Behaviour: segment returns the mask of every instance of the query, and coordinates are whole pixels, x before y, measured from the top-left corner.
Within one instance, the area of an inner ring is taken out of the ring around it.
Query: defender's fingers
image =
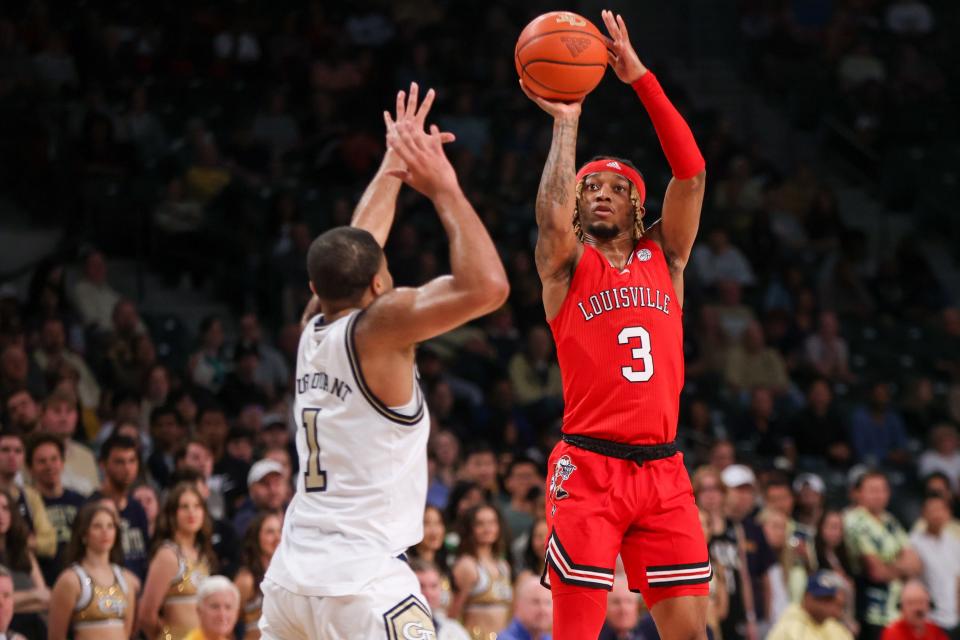
[[[436,95],[435,91],[431,88],[427,92],[422,102],[418,108],[416,114],[416,119],[422,124],[424,121],[431,108]]]
[[[397,94],[396,101],[396,117],[397,121],[401,120],[404,116],[405,112],[405,99],[406,95],[404,91],[400,90]]]
[[[406,109],[406,114],[408,114],[412,117],[415,117],[417,109],[417,103],[419,91],[418,83],[411,81]]]

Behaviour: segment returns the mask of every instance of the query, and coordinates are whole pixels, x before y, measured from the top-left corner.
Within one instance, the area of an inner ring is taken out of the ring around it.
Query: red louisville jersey
[[[562,379],[565,406],[563,432],[631,444],[660,444],[672,441],[676,435],[680,394],[684,375],[682,315],[663,252],[655,242],[643,237],[638,243],[623,269],[617,269],[594,247],[586,245],[559,313],[550,323],[556,344]]]

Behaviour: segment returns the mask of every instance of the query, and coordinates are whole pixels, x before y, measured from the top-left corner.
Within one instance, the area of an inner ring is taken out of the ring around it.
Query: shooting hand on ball
[[[620,80],[628,84],[632,84],[646,73],[647,69],[640,60],[638,55],[630,42],[627,28],[623,19],[619,14],[615,15],[610,10],[603,10],[601,14],[603,21],[610,36],[608,40],[608,62]]]
[[[566,102],[547,100],[540,97],[533,93],[524,83],[521,78],[520,86],[524,93],[543,110],[558,120],[566,118],[578,119],[580,115],[583,99],[573,102]]]

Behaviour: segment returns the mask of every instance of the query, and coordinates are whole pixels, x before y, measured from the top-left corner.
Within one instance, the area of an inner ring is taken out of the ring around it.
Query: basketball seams
[[[547,90],[557,93],[564,94],[569,94],[578,96],[583,94],[583,90],[568,90],[558,89],[545,84],[537,79],[526,71],[526,64],[522,68],[522,72],[525,80],[528,79]],[[556,61],[552,60],[534,60],[533,62],[537,62],[562,65],[567,66],[600,67],[605,65],[593,64],[584,64],[580,63],[576,64]]]
[[[573,29],[560,29],[545,33],[541,33],[530,37],[524,42],[522,46],[517,46],[515,50],[515,57],[519,60],[521,52],[530,44],[535,41],[545,37],[563,33],[572,33],[589,37],[599,42],[606,50],[606,42],[598,35],[588,31]]]

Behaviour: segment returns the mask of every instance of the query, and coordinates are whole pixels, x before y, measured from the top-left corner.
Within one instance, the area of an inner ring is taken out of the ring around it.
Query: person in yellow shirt
[[[768,634],[767,640],[854,640],[851,632],[839,621],[842,615],[846,594],[842,578],[834,572],[820,570],[809,578],[806,591],[801,603],[789,605]]]
[[[234,636],[234,628],[238,619],[240,603],[240,594],[238,588],[227,578],[219,575],[210,577],[204,580],[198,591],[197,611],[200,624],[186,636],[185,640],[232,640]]]

